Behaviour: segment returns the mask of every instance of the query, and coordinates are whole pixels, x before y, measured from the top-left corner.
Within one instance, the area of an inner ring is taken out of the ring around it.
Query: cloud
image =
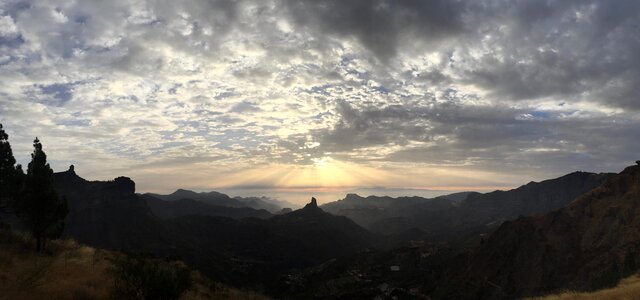
[[[350,1],[292,1],[284,1],[287,8],[296,24],[314,31],[319,31],[320,35],[328,34],[340,37],[354,38],[378,57],[381,61],[386,61],[396,55],[398,48],[413,38],[423,39],[434,42],[459,33],[463,30],[460,18],[464,8],[464,3],[460,1],[415,1],[411,0],[393,1],[368,1],[364,0]]]
[[[541,177],[581,168],[614,171],[633,160],[640,149],[637,130],[640,102],[636,88],[640,83],[639,35],[640,5],[635,1],[503,1],[499,0],[413,1],[299,1],[281,0],[259,1],[119,1],[10,0],[0,3],[0,120],[10,132],[15,151],[24,164],[34,136],[41,137],[56,169],[66,169],[66,164],[85,165],[86,173],[109,178],[129,172],[154,177],[139,185],[144,191],[165,187],[180,166],[192,173],[184,187],[201,175],[200,188],[223,180],[222,172],[277,164],[310,166],[327,157],[389,170],[417,169],[412,177],[428,177],[427,168],[451,168],[478,174],[476,185],[493,173],[495,183],[513,183],[499,174],[504,167],[524,178],[534,168]],[[465,182],[466,176],[450,174],[451,182]]]
[[[462,105],[449,103],[435,104],[428,107],[391,106],[380,108],[370,107],[358,109],[343,101],[338,103],[339,120],[333,128],[316,131],[316,139],[321,142],[316,152],[346,153],[347,157],[361,149],[387,154],[383,156],[372,156],[373,160],[413,163],[420,162],[432,165],[472,166],[487,170],[499,171],[508,167],[523,169],[531,168],[560,171],[573,168],[592,169],[610,169],[620,161],[632,161],[634,154],[627,149],[638,149],[640,133],[633,129],[638,126],[638,120],[625,115],[610,115],[598,114],[582,116],[572,111],[540,111],[530,108],[522,108],[495,106]]]

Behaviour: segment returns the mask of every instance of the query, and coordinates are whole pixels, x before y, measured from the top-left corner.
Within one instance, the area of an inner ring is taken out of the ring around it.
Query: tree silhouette
[[[24,176],[21,165],[16,165],[16,161],[13,155],[11,147],[8,139],[8,135],[4,130],[2,124],[0,124],[0,211],[5,210],[13,206],[13,202],[20,191],[22,187]]]
[[[37,251],[44,251],[47,238],[55,238],[60,237],[64,229],[64,220],[68,212],[67,202],[65,198],[61,199],[58,196],[53,185],[53,172],[46,160],[46,155],[42,149],[42,145],[37,137],[34,141],[34,151],[32,154],[32,161],[29,163],[25,180],[24,188],[16,204],[16,212],[30,230],[33,236],[36,240],[36,247]]]

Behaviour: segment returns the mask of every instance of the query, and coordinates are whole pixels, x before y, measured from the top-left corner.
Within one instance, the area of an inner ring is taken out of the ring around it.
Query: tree
[[[0,210],[6,210],[13,205],[13,202],[22,188],[24,176],[21,165],[17,164],[12,152],[11,146],[8,140],[8,135],[4,130],[2,124],[0,124]]]
[[[64,229],[64,220],[68,212],[67,202],[65,198],[59,198],[53,186],[53,172],[46,160],[46,155],[42,149],[42,145],[37,137],[34,141],[34,151],[32,154],[32,159],[28,166],[24,188],[16,204],[16,211],[36,240],[36,247],[37,251],[44,251],[46,238],[59,238]]]

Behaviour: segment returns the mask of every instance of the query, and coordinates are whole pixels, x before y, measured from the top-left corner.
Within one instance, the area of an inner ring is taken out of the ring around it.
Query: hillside
[[[640,266],[640,176],[640,166],[632,166],[606,180],[601,186],[579,197],[566,207],[541,216],[523,217],[505,223],[489,237],[484,245],[471,253],[464,263],[450,273],[450,278],[441,286],[440,295],[456,295],[463,298],[471,295],[482,298],[509,298],[525,296],[534,296],[563,289],[576,290],[596,289],[614,286],[621,277],[635,272]]]
[[[530,298],[530,300],[591,300],[596,299],[603,300],[626,299],[636,299],[640,298],[640,275],[633,275],[622,280],[616,287],[590,292],[563,292],[559,294],[543,296],[543,297]]]
[[[33,249],[33,242],[24,236],[9,232],[5,230],[0,230],[0,299],[113,299],[118,292],[114,284],[119,278],[116,272],[114,263],[126,256],[120,253],[81,245],[72,240],[60,240],[52,241],[48,254],[36,253]],[[252,292],[247,292],[231,288],[210,280],[195,271],[190,271],[193,285],[179,298],[185,300],[194,299],[267,299],[263,296]]]
[[[375,240],[371,234],[347,218],[330,215],[319,208],[313,202],[304,208],[266,220],[252,218],[237,220],[226,218],[203,216],[188,216],[168,220],[167,224],[176,245],[181,245],[167,250],[169,254],[185,258],[188,263],[199,266],[206,274],[210,274],[215,278],[241,286],[263,285],[274,292],[279,292],[277,287],[286,275],[324,262],[336,258],[347,257],[361,251],[372,248]]]

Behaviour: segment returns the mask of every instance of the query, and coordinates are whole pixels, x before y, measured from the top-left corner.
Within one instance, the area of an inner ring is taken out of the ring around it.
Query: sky
[[[351,190],[366,194],[421,195],[470,190],[485,191],[515,187],[530,181],[556,177],[574,171],[616,172],[640,158],[640,39],[640,1],[606,0],[519,1],[495,0],[333,0],[329,1],[295,0],[206,1],[200,0],[20,1],[0,0],[0,120],[10,137],[16,159],[26,165],[34,137],[40,137],[53,169],[63,171],[72,163],[80,177],[101,181],[124,175],[135,179],[138,192],[170,192],[178,188],[230,191],[236,195],[271,195],[300,204],[315,194],[321,202],[333,201]]]

